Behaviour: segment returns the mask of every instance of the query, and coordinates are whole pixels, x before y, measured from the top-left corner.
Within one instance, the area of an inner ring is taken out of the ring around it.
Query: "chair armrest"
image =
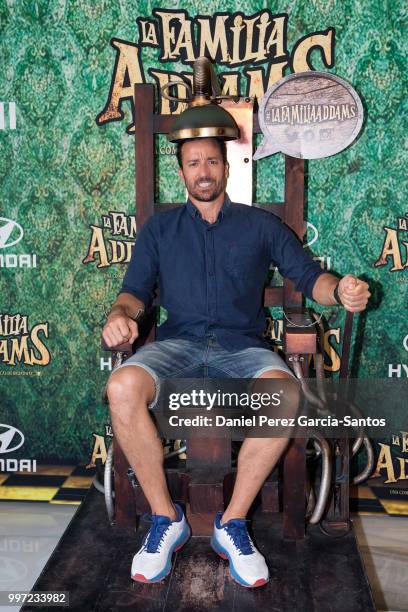
[[[283,346],[285,354],[315,354],[317,351],[317,337],[318,331],[316,323],[308,309],[294,308],[285,309],[285,313]]]
[[[133,345],[129,342],[118,345],[112,346],[114,347],[109,347],[107,346],[102,337],[101,342],[101,349],[105,351],[115,352],[128,353],[133,353]]]

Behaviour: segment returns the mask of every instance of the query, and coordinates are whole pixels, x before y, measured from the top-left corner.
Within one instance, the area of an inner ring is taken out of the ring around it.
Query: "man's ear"
[[[184,176],[182,168],[179,167],[178,170],[178,174],[182,181],[183,180],[185,182]]]
[[[225,178],[228,179],[229,177],[229,168],[230,170],[229,162],[226,162],[225,165]]]

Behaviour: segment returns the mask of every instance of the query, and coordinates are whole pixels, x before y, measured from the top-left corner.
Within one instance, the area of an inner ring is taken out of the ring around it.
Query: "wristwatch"
[[[339,288],[340,280],[335,287],[333,292],[333,296],[336,301],[339,305],[343,305],[343,304],[339,295]]]
[[[135,316],[133,318],[134,321],[138,322],[143,316],[145,312],[146,311],[142,308],[143,309],[139,309]]]

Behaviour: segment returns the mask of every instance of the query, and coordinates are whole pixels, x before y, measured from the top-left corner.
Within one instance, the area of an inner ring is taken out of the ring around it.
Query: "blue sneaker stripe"
[[[229,553],[226,549],[224,549],[212,536],[211,541],[211,545],[214,551],[218,554],[223,553],[228,558],[229,564],[229,569],[232,577],[238,582],[244,586],[249,586],[247,587],[253,586],[244,580],[236,571]]]

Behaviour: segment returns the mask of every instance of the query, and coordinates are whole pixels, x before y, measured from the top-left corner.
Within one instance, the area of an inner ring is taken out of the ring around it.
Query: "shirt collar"
[[[194,218],[198,217],[201,218],[201,214],[194,204],[191,201],[188,197],[186,205],[188,211],[190,215]],[[219,219],[222,219],[225,215],[231,204],[231,201],[227,193],[225,195],[224,201],[219,213]]]

